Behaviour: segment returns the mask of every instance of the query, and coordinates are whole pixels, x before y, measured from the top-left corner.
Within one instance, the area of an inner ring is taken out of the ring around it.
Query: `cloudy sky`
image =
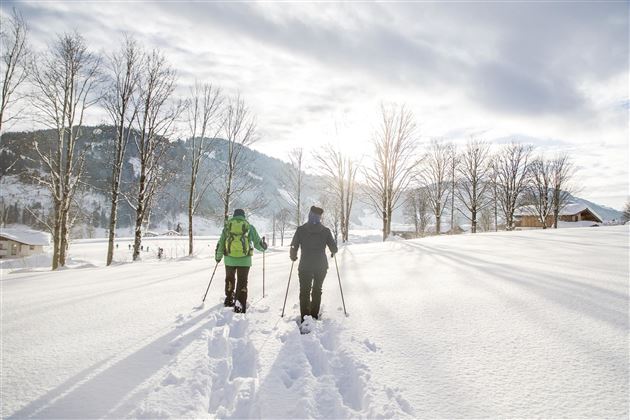
[[[59,33],[78,30],[95,51],[110,52],[127,32],[150,48],[161,48],[178,70],[181,95],[196,80],[212,82],[230,93],[240,92],[257,116],[260,139],[255,148],[284,160],[289,149],[300,146],[312,151],[331,141],[360,156],[369,152],[371,135],[377,124],[380,103],[405,103],[415,114],[422,143],[438,137],[462,145],[471,137],[499,144],[513,139],[532,143],[550,156],[559,151],[569,151],[578,168],[576,179],[582,197],[620,209],[629,196],[629,3],[624,1],[534,2],[334,2],[246,2],[52,1],[2,2],[2,14],[15,5],[29,22],[33,47],[42,49]]]

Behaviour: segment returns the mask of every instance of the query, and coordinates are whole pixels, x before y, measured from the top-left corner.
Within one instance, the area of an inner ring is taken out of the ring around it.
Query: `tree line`
[[[187,159],[183,164],[187,171],[188,253],[194,253],[194,215],[198,213],[204,195],[211,193],[220,198],[222,216],[226,220],[235,202],[255,188],[243,151],[259,139],[255,116],[239,94],[229,95],[210,81],[196,81],[184,99],[175,94],[178,81],[177,72],[160,49],[148,49],[131,36],[126,36],[116,48],[103,55],[92,52],[78,32],[59,34],[44,51],[32,51],[28,44],[28,25],[16,10],[2,28],[3,57],[2,96],[0,112],[0,131],[25,113],[23,107],[27,98],[33,121],[53,129],[56,134],[52,143],[45,145],[33,140],[33,145],[45,170],[35,176],[38,183],[48,188],[52,198],[52,216],[41,221],[51,233],[53,240],[53,270],[65,264],[71,227],[80,211],[75,195],[85,184],[86,150],[78,146],[86,116],[96,105],[105,110],[108,124],[115,127],[114,146],[110,162],[107,265],[113,262],[119,203],[123,199],[135,213],[133,253],[134,261],[140,256],[143,226],[149,218],[157,196],[174,174],[164,162],[176,131],[189,139]],[[550,157],[535,151],[533,146],[514,142],[501,146],[493,153],[489,142],[472,138],[463,148],[442,140],[433,140],[422,149],[414,114],[404,105],[382,105],[377,126],[371,137],[372,155],[363,162],[342,152],[338,145],[327,145],[309,157],[315,168],[327,181],[319,196],[320,204],[327,208],[326,217],[336,237],[348,242],[352,211],[356,198],[368,204],[381,219],[383,241],[392,234],[392,219],[395,211],[402,209],[418,235],[423,235],[433,219],[436,234],[443,233],[445,211],[450,214],[449,232],[454,232],[457,215],[466,218],[475,234],[481,226],[498,228],[500,218],[508,231],[515,228],[515,211],[526,204],[536,215],[545,229],[550,215],[556,228],[560,213],[570,195],[575,169],[568,153]],[[304,198],[305,151],[299,147],[288,154],[290,169],[285,175],[290,208],[282,208],[272,214],[273,236],[279,230],[282,245],[285,231],[303,222],[309,205]],[[125,153],[131,146],[138,156],[137,178],[132,188],[123,192],[121,185]],[[217,138],[227,141],[227,156],[215,164],[220,166],[214,174],[200,170],[212,153]],[[251,211],[268,205],[267,197],[259,195],[245,204]]]
[[[226,95],[211,83],[197,82],[186,98],[176,98],[177,72],[160,49],[148,50],[132,37],[126,35],[118,48],[103,55],[91,51],[82,35],[76,32],[60,34],[42,51],[32,51],[28,44],[28,26],[20,14],[15,10],[2,26],[3,65],[2,96],[0,112],[0,130],[6,130],[6,125],[27,114],[16,106],[28,101],[33,121],[54,130],[56,138],[49,144],[43,145],[33,140],[33,145],[45,170],[35,176],[36,182],[47,187],[51,194],[53,207],[51,218],[38,220],[52,233],[53,245],[52,269],[66,264],[70,229],[80,213],[75,195],[85,185],[84,174],[88,149],[78,147],[78,140],[82,137],[85,118],[95,105],[106,110],[109,124],[115,127],[114,152],[111,158],[110,199],[107,264],[112,263],[119,203],[122,198],[135,212],[133,259],[139,259],[143,226],[149,217],[159,191],[166,185],[173,173],[166,170],[165,159],[178,123],[185,123],[188,133],[190,180],[188,187],[189,253],[193,253],[193,216],[198,210],[201,197],[211,188],[223,201],[223,213],[226,220],[232,203],[253,187],[250,178],[244,175],[247,166],[243,160],[243,149],[257,141],[255,118],[241,95]],[[210,154],[214,141],[220,137],[228,142],[228,153],[219,177],[199,173],[199,169]],[[135,147],[138,158],[138,180],[131,192],[122,192],[121,184],[125,152],[128,147]],[[260,206],[265,200],[253,200]]]

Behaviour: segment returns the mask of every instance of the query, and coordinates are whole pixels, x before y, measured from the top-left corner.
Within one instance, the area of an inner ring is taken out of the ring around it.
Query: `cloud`
[[[1,2],[3,14],[15,4],[31,25],[33,46],[41,50],[57,33],[78,30],[96,51],[109,51],[119,44],[123,31],[132,34],[148,48],[160,48],[178,70],[181,96],[196,79],[220,85],[228,94],[240,92],[256,114],[265,152],[283,158],[287,149],[299,143],[313,148],[330,140],[336,124],[344,122],[344,141],[358,150],[365,150],[382,101],[405,102],[416,115],[423,140],[438,136],[462,144],[473,134],[490,140],[519,138],[537,144],[541,149],[574,151],[588,185],[600,174],[587,168],[594,163],[610,168],[610,174],[628,174],[628,47],[629,10],[626,2],[432,2],[355,3],[217,2]]]
[[[332,18],[324,19],[332,7],[320,14],[297,13],[299,6],[283,3],[280,7],[246,3],[215,2],[182,6],[168,3],[161,6],[170,13],[177,13],[191,25],[217,25],[239,37],[246,36],[261,43],[274,46],[311,59],[319,65],[336,66],[337,71],[369,73],[388,83],[411,85],[417,89],[459,88],[468,93],[469,99],[495,111],[522,114],[556,113],[561,114],[588,109],[588,102],[578,87],[584,78],[606,78],[627,71],[628,47],[627,39],[628,15],[626,5],[617,3],[591,4],[587,3],[533,4],[518,3],[474,5],[458,3],[456,9],[451,3],[438,7],[423,4],[401,5],[356,5],[348,9],[336,7]],[[401,26],[387,19],[393,15],[400,19]],[[357,18],[353,12],[360,8],[364,12]],[[467,26],[478,28],[478,32],[462,29]]]

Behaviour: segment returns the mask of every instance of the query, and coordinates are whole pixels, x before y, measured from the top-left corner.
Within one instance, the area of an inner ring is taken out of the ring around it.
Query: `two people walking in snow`
[[[323,209],[312,205],[306,223],[298,227],[291,242],[290,253],[290,259],[295,262],[298,258],[298,249],[301,249],[300,260],[298,267],[298,274],[300,286],[300,306],[301,320],[304,321],[305,316],[310,316],[314,319],[318,319],[319,315],[323,282],[327,274],[328,264],[326,253],[326,247],[328,247],[333,257],[339,250],[330,230],[321,223]]]
[[[290,245],[290,258],[294,263],[298,258],[298,250],[301,250],[298,271],[300,289],[299,293],[301,322],[308,316],[318,320],[320,313],[322,287],[328,268],[326,250],[327,246],[333,257],[338,252],[338,248],[330,230],[320,222],[324,211],[320,207],[312,206],[309,212],[308,221],[297,228]],[[215,250],[215,259],[218,265],[225,258],[225,295],[224,306],[229,307],[233,306],[235,312],[242,313],[246,312],[248,276],[252,263],[253,248],[264,253],[268,246],[264,239],[260,237],[255,227],[248,222],[243,209],[236,209],[233,215],[226,223]]]
[[[264,238],[261,239],[255,227],[248,222],[243,209],[236,209],[225,225],[215,250],[215,260],[218,264],[224,257],[226,274],[225,283],[225,296],[224,306],[233,306],[236,313],[246,313],[246,307],[248,288],[248,276],[252,263],[253,247],[262,253],[268,248]]]

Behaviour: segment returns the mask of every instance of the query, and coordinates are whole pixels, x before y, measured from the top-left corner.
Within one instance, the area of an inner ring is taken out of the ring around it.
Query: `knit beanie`
[[[240,216],[245,217],[245,213],[243,209],[235,209],[233,215],[233,217]]]
[[[312,206],[309,213],[308,219],[308,223],[314,224],[318,224],[321,223],[321,218],[323,213],[323,209],[320,208],[315,206]]]

